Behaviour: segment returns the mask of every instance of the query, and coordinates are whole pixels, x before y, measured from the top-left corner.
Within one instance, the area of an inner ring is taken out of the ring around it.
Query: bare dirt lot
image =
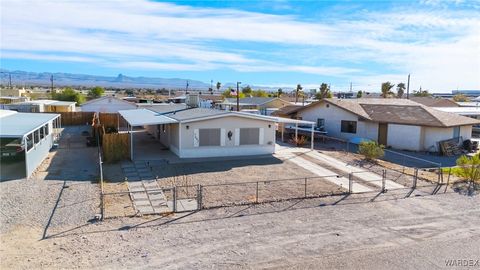
[[[84,223],[74,227],[59,228],[45,240],[41,240],[41,226],[17,227],[2,236],[1,269],[113,269],[126,268],[171,269],[242,269],[247,268],[340,269],[428,269],[445,268],[445,259],[468,259],[477,260],[480,247],[480,223],[479,197],[468,197],[454,193],[439,195],[401,199],[392,194],[379,197],[373,202],[364,195],[312,199],[247,206],[221,208],[165,217],[111,219],[100,223]]]
[[[99,222],[92,218],[100,212],[99,187],[96,181],[96,149],[84,147],[80,128],[67,130],[69,146],[63,141],[60,148],[51,154],[35,176],[27,180],[0,182],[1,207],[0,212],[0,269],[244,269],[266,268],[271,269],[427,269],[446,268],[446,260],[479,260],[480,238],[480,197],[461,195],[449,189],[432,196],[430,188],[419,187],[416,191],[400,190],[376,193],[329,196],[311,199],[301,199],[243,206],[225,207],[165,216],[125,217],[131,209],[120,206],[115,200],[105,203],[115,205],[120,217]],[[306,177],[312,174],[288,162],[248,160],[244,161],[191,164],[157,172],[162,181],[186,181],[190,184],[201,184],[215,183],[224,179],[237,182],[242,178],[244,182],[269,179],[274,172],[285,178]],[[117,182],[111,181],[108,186],[112,192],[125,189],[120,177]],[[121,175],[115,166],[107,167],[106,172],[113,177]],[[251,196],[241,189],[238,196]],[[216,191],[213,196],[220,196]]]

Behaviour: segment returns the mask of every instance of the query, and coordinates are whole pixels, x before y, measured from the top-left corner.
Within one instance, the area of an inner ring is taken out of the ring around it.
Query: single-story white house
[[[397,149],[417,151],[429,151],[434,152],[439,151],[438,142],[444,140],[455,138],[470,139],[472,134],[472,126],[480,123],[478,120],[448,112],[441,111],[406,99],[381,99],[375,98],[353,99],[324,99],[306,106],[297,108],[288,112],[289,117],[316,122],[318,126],[323,126],[328,135],[344,139],[362,138],[374,140],[383,145]]]
[[[246,113],[203,108],[189,108],[170,112],[161,113],[146,109],[118,111],[130,126],[130,133],[133,137],[132,127],[144,127],[162,144],[168,148],[180,158],[218,157],[227,156],[240,156],[274,154],[275,149],[276,123],[281,122],[312,125],[312,131],[314,123],[300,120],[257,115]],[[131,159],[133,160],[134,147],[131,143]]]
[[[22,113],[6,110],[0,110],[0,131],[1,153],[1,180],[14,179],[29,177],[47,156],[54,143],[58,135],[57,131],[60,126],[60,114],[34,113]]]
[[[82,104],[81,107],[81,111],[85,112],[110,113],[117,113],[121,110],[127,110],[136,109],[137,107],[134,102],[130,102],[111,96],[104,96],[99,98],[91,100]]]

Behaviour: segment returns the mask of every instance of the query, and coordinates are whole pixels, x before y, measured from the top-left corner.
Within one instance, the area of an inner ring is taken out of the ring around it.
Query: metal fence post
[[[259,183],[257,180],[256,185],[256,192],[255,203],[258,203],[259,199],[258,201],[259,197],[258,199],[259,195]]]
[[[439,184],[443,184],[444,180],[443,182],[443,172],[441,167],[438,167],[438,182]]]
[[[304,181],[304,198],[308,197],[307,196],[307,178],[305,178]]]
[[[201,210],[202,208],[202,186],[199,184],[197,184],[197,210]]]
[[[173,195],[173,212],[175,213],[177,210],[177,196],[176,187],[175,185],[172,189]]]
[[[415,189],[417,186],[418,170],[418,168],[414,168],[414,173],[413,184],[412,188]]]
[[[349,183],[349,194],[352,194],[353,186],[353,182],[351,181],[353,181],[352,177],[352,173],[349,173],[348,177]]]
[[[382,188],[381,192],[384,193],[385,191],[386,176],[386,172],[387,173],[385,169],[383,170],[382,179]]]

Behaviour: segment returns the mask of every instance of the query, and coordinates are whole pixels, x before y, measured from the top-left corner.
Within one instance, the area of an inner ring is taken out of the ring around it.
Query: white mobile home
[[[440,111],[405,99],[375,99],[325,99],[289,112],[289,117],[316,122],[318,126],[323,126],[330,136],[346,139],[363,138],[374,140],[386,146],[398,149],[417,151],[429,151],[434,152],[438,151],[438,141],[456,138],[465,140],[471,138],[472,126],[480,123],[480,121],[452,113]]]
[[[60,125],[60,114],[32,113],[20,113],[13,111],[0,110],[0,130],[1,152],[1,180],[14,179],[29,177],[47,156],[58,134],[57,129]]]
[[[141,126],[147,129],[157,140],[180,158],[190,158],[258,155],[273,154],[275,150],[275,142],[276,122],[282,121],[277,118],[246,113],[225,111],[202,108],[191,108],[167,113],[159,113],[145,109],[121,111],[119,112],[131,127]],[[288,123],[313,124],[312,122],[302,121],[291,119],[285,119]],[[131,144],[131,154],[133,159],[134,146]],[[130,132],[131,136],[135,134]]]

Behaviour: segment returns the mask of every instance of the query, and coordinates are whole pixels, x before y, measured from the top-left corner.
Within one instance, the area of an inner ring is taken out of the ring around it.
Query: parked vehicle
[[[25,146],[22,141],[21,138],[0,138],[0,152],[2,161],[14,161],[18,160],[23,159],[24,156]]]

